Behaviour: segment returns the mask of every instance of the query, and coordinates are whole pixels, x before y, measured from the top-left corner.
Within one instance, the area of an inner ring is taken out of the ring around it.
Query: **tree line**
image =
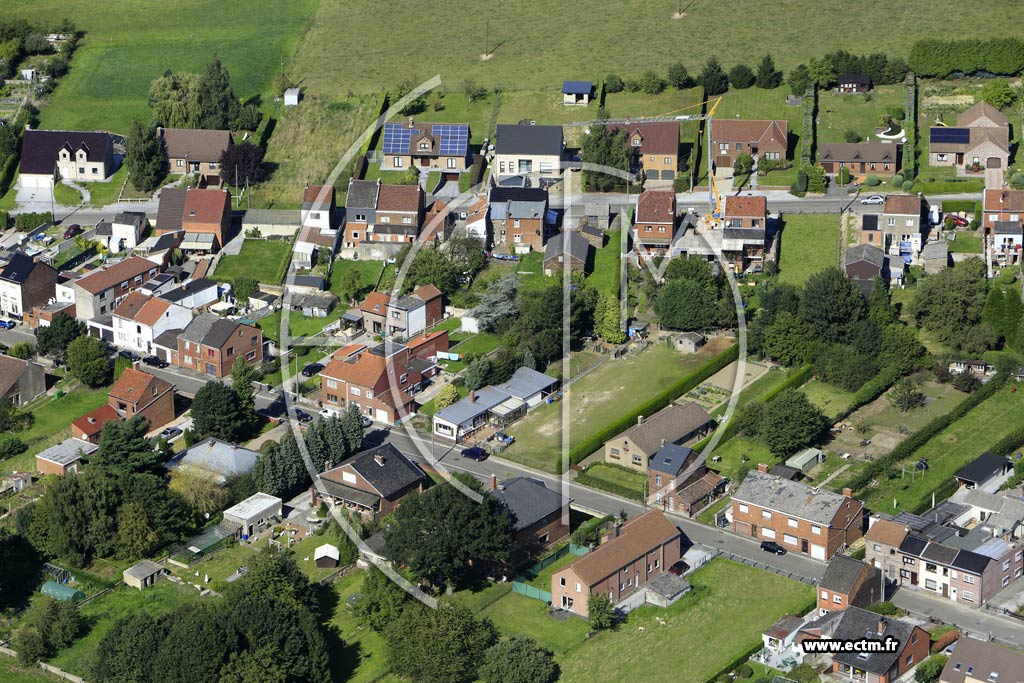
[[[924,38],[913,42],[908,57],[909,65],[918,76],[942,78],[959,75],[990,75],[1015,76],[1024,72],[1024,40],[1013,37],[1009,38],[973,39],[956,39]]]

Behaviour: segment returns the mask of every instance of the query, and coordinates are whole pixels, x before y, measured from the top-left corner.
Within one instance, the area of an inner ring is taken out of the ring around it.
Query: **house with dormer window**
[[[78,181],[103,181],[116,171],[111,135],[105,132],[28,130],[24,132],[19,173],[21,188],[50,188],[59,179]]]

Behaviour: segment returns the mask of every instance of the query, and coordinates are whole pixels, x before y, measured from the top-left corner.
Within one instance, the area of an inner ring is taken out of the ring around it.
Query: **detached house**
[[[545,276],[561,275],[566,263],[571,272],[585,272],[590,254],[591,243],[578,232],[569,230],[560,233],[548,241],[545,247],[543,269]]]
[[[220,249],[226,242],[231,227],[231,215],[230,196],[226,190],[216,189],[191,189],[167,188],[160,192],[160,201],[155,230],[158,235],[181,231],[185,232],[179,248],[191,252],[211,253]]]
[[[614,126],[608,126],[612,132],[625,131],[628,146],[631,151],[632,161],[631,165],[634,172],[642,172],[646,181],[673,181],[676,177],[679,167],[679,154],[680,132],[679,123],[674,121]]]
[[[585,617],[589,615],[589,600],[593,595],[606,595],[616,605],[643,590],[650,581],[681,558],[681,532],[660,510],[651,510],[621,525],[617,525],[598,547],[552,575],[551,584],[552,606]]]
[[[489,194],[489,215],[494,245],[509,253],[522,254],[543,250],[548,234],[547,214],[548,204],[548,193],[546,189],[538,188],[497,187],[491,187]]]
[[[401,170],[413,167],[423,169],[434,169],[443,171],[446,179],[457,180],[458,174],[466,170],[469,164],[469,148],[470,130],[467,124],[441,123],[416,123],[411,116],[407,123],[384,123],[382,139],[383,158],[381,168],[387,170]]]
[[[888,259],[880,248],[869,244],[859,244],[847,250],[844,260],[844,267],[846,276],[857,285],[866,299],[873,289],[875,278],[881,278],[888,280]]]
[[[119,418],[127,420],[139,414],[148,420],[150,432],[174,420],[174,386],[167,381],[133,368],[126,368],[108,392],[108,405],[116,411]]]
[[[321,383],[321,400],[325,408],[341,414],[350,405],[356,405],[361,415],[385,424],[395,424],[416,412],[416,404],[412,396],[419,391],[423,374],[413,366],[408,348],[400,343],[386,342],[371,348],[361,345],[354,345],[340,349],[320,373]]]
[[[819,162],[827,174],[836,174],[844,167],[848,168],[852,175],[872,174],[894,174],[901,169],[901,149],[899,144],[877,141],[853,143],[820,143],[818,153]]]
[[[673,190],[646,190],[639,195],[637,202],[633,228],[633,236],[634,242],[652,255],[660,255],[668,250],[672,242],[676,225],[676,196]]]
[[[369,520],[394,512],[405,497],[414,492],[421,492],[427,478],[421,469],[392,444],[386,443],[380,446],[362,451],[333,468],[327,469],[318,477],[312,490],[312,505],[316,508],[321,500],[327,500]]]
[[[715,427],[715,421],[696,403],[671,404],[652,416],[638,418],[638,423],[605,443],[605,460],[610,463],[624,466],[647,474],[650,458],[661,448],[667,444],[678,444],[698,440]]]
[[[514,536],[513,566],[568,536],[569,530],[568,518],[563,519],[562,511],[571,501],[548,487],[540,480],[527,477],[515,476],[498,483],[496,476],[491,474],[489,493],[501,502],[511,517]]]
[[[736,533],[760,540],[775,541],[788,550],[805,554],[815,559],[827,560],[862,536],[864,510],[862,502],[853,499],[850,491],[846,488],[842,495],[816,487],[812,487],[767,474],[767,465],[759,464],[758,469],[749,473],[732,497],[732,528]]]
[[[1010,152],[1010,124],[1008,118],[994,107],[982,101],[962,113],[957,117],[955,126],[932,126],[929,130],[929,163],[933,166],[955,166],[958,174],[981,173],[986,169],[1008,168]]]
[[[766,247],[767,206],[766,197],[728,196],[725,202],[723,220],[722,243],[722,255],[734,272],[759,271],[763,269]]]
[[[540,125],[519,125],[499,124],[496,130],[495,157],[491,167],[496,170],[499,180],[515,176],[538,177],[542,179],[552,179],[561,175],[564,146],[563,134],[561,126]]]
[[[378,259],[392,257],[404,245],[415,241],[423,222],[424,210],[423,190],[417,185],[387,185],[378,181],[351,180],[349,184],[346,202],[346,220],[343,246],[357,250],[360,257]]]
[[[989,242],[994,265],[1000,267],[1019,264],[1024,246],[1024,190],[1002,189],[987,189],[984,194],[982,223],[984,231],[990,238]]]
[[[26,129],[23,134],[19,175],[19,182],[23,188],[51,188],[57,179],[66,179],[74,181],[103,181],[115,172],[115,163],[112,137],[106,132],[55,131]]]
[[[742,120],[724,119],[714,121],[711,127],[711,144],[714,163],[717,168],[732,168],[738,155],[746,154],[758,160],[785,160],[787,156],[788,142],[788,122],[784,120]]]
[[[14,252],[5,263],[0,262],[0,314],[14,318],[21,318],[37,306],[44,306],[54,297],[58,275],[57,271],[48,265],[38,262],[31,257],[21,252]]]
[[[176,334],[176,347],[169,360],[180,367],[209,376],[220,378],[230,374],[232,366],[237,359],[241,358],[247,363],[260,363],[263,359],[263,334],[261,328],[206,313],[197,316],[182,330]],[[157,345],[161,345],[162,339],[157,339]],[[174,330],[164,334],[174,335]]]
[[[224,130],[159,128],[157,132],[158,138],[162,140],[167,155],[170,173],[175,174],[197,173],[210,185],[219,186],[226,172],[230,178],[232,169],[220,169],[220,160],[224,152],[232,146],[231,132]]]
[[[112,319],[113,335],[113,343],[120,348],[130,349],[146,355],[153,353],[155,340],[168,330],[185,328],[194,316],[192,310],[162,298],[146,296],[138,290],[128,295],[122,303],[114,310]]]

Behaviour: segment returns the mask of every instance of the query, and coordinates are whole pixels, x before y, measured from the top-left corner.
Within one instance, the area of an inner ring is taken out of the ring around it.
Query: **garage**
[[[53,187],[53,175],[47,174],[22,174],[18,176],[21,188],[27,188],[44,189]]]
[[[997,157],[988,157],[986,161],[986,168],[991,169],[997,169],[1002,168],[1002,162],[1001,158]]]
[[[377,409],[377,414],[376,421],[384,424],[388,424],[390,422],[389,417],[387,411],[381,409]]]
[[[816,545],[812,544],[810,547],[810,554],[813,559],[823,560],[822,561],[826,560],[826,550],[824,546]]]

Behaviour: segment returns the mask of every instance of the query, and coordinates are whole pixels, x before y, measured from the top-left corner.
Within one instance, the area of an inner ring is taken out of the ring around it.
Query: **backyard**
[[[279,285],[287,262],[290,258],[291,246],[289,241],[277,239],[245,239],[239,255],[222,255],[212,278],[220,282],[230,282],[240,276],[251,276],[259,283]]]
[[[839,230],[839,216],[828,214],[792,214],[784,217],[782,232],[780,236],[779,277],[781,281],[799,285],[806,281],[812,274],[831,266],[838,266]]]
[[[595,251],[594,260],[594,269],[587,281],[588,285],[592,286],[600,292],[618,298],[620,288],[621,240],[621,230],[606,232],[605,243],[603,247]]]
[[[360,571],[348,574],[320,590],[319,604],[331,607],[331,613],[325,616],[325,624],[332,628],[329,633],[338,635],[336,639],[328,635],[327,645],[330,661],[332,680],[350,683],[363,683],[380,682],[387,672],[384,636],[360,624],[354,613],[350,599],[360,594],[366,573]]]
[[[819,145],[823,142],[846,142],[846,132],[852,131],[858,134],[860,140],[879,140],[874,135],[876,127],[880,127],[882,118],[886,113],[888,108],[894,107],[903,111],[905,98],[905,88],[901,85],[882,85],[872,88],[869,98],[862,94],[841,94],[831,90],[820,90],[818,97],[818,107],[819,115],[816,132]]]
[[[808,397],[809,401],[832,420],[850,406],[854,397],[854,393],[813,378],[802,386],[801,391]]]
[[[607,362],[573,384],[567,419],[572,426],[570,445],[580,442],[633,406],[652,398],[681,377],[695,370],[728,348],[734,341],[729,338],[711,339],[699,353],[690,355],[680,354],[662,344],[657,344],[638,354]],[[557,471],[561,449],[561,427],[564,407],[561,401],[538,408],[508,430],[518,441],[502,454],[507,459],[548,471]]]

